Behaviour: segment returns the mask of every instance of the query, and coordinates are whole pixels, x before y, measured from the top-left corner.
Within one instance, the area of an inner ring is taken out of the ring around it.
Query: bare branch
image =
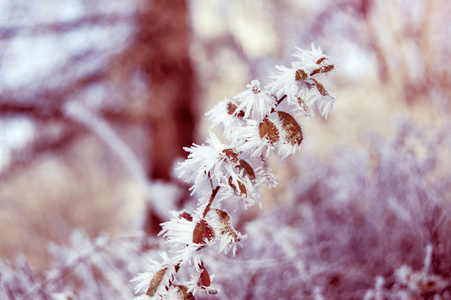
[[[95,14],[80,18],[76,20],[45,24],[40,24],[25,26],[20,26],[0,27],[0,40],[7,40],[15,38],[19,36],[32,36],[36,35],[59,34],[69,32],[74,30],[78,30],[84,27],[101,26],[111,26],[112,24],[133,22],[132,16],[126,16],[118,14]]]

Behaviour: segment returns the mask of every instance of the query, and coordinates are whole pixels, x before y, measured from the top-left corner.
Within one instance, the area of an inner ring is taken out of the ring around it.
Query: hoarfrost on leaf
[[[169,244],[180,245],[186,245],[192,243],[192,234],[194,229],[195,223],[184,218],[178,217],[174,217],[176,218],[171,218],[171,220],[167,222],[162,223],[162,231],[158,234],[166,238]]]
[[[148,291],[149,285],[152,281],[157,273],[163,273],[160,271],[166,269],[164,273],[159,280],[159,282],[164,283],[168,283],[168,278],[167,274],[171,273],[172,269],[168,271],[169,265],[171,265],[171,261],[167,254],[161,251],[160,255],[163,262],[161,262],[154,260],[150,260],[149,264],[146,265],[146,272],[140,273],[134,278],[130,282],[136,282],[135,293],[139,293],[141,291]],[[158,290],[156,288],[156,293]]]
[[[267,123],[271,122],[272,129],[271,127],[272,132],[269,132],[272,136],[264,135],[262,138],[261,133],[261,125],[262,123],[251,120],[248,121],[245,126],[240,127],[236,129],[236,133],[239,138],[235,142],[235,147],[238,151],[246,153],[250,153],[250,157],[254,158],[263,155],[269,157],[272,153],[278,141],[279,135],[279,130],[277,124],[281,123],[273,116],[271,118],[265,119]]]
[[[292,67],[288,68],[284,66],[276,66],[278,72],[271,74],[272,81],[267,87],[271,93],[275,95],[279,98],[285,95],[287,96],[287,102],[295,108],[299,110],[304,111],[307,118],[314,117],[313,108],[316,107],[322,116],[327,118],[328,113],[332,108],[335,100],[335,96],[330,94],[318,80],[312,77],[318,74],[331,72],[334,67],[334,63],[330,57],[324,55],[319,47],[315,48],[312,42],[312,50],[304,50],[297,48],[293,56],[300,59],[292,63]]]
[[[278,99],[286,95],[287,97],[287,101],[290,103],[297,103],[297,96],[299,92],[300,82],[296,80],[296,69],[278,65],[279,66],[274,67],[279,71],[277,73],[273,73],[269,76],[274,80],[266,86],[270,93],[276,95]]]
[[[317,74],[313,72],[326,66],[333,66],[334,64],[331,58],[324,55],[320,47],[315,48],[314,43],[311,43],[311,50],[307,50],[296,47],[296,51],[291,55],[299,59],[299,60],[292,63],[292,66],[295,68],[300,69],[311,76]],[[329,67],[330,71],[333,67]]]
[[[223,131],[225,138],[229,140],[233,139],[235,129],[243,126],[245,122],[242,118],[244,116],[244,112],[237,110],[237,106],[231,99],[225,98],[215,105],[211,110],[206,113],[211,122],[212,127],[216,126],[220,126]]]
[[[270,114],[276,103],[276,99],[267,92],[261,90],[260,86],[260,82],[258,80],[254,80],[249,84],[247,86],[247,90],[240,93],[233,98],[237,99],[240,103],[234,114],[238,114],[240,111],[244,111],[244,118],[247,119],[250,117],[255,120],[259,121],[263,120],[266,116]]]

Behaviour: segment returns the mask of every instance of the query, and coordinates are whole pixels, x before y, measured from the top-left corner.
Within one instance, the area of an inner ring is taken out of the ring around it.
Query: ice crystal
[[[244,117],[246,120],[249,116],[253,119],[259,121],[263,120],[264,117],[270,114],[276,103],[276,99],[267,92],[261,90],[260,86],[260,82],[258,80],[254,80],[249,84],[247,86],[247,90],[240,93],[233,98],[238,100],[240,103],[235,112],[234,115],[238,115],[242,111],[244,111]]]

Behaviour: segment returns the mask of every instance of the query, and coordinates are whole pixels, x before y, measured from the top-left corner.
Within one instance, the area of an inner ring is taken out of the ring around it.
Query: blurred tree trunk
[[[148,103],[151,116],[148,120],[151,131],[150,148],[152,160],[148,170],[149,178],[156,179],[170,180],[170,176],[174,159],[178,156],[184,156],[183,146],[191,146],[194,137],[195,117],[194,73],[190,58],[190,32],[188,20],[189,16],[187,4],[184,0],[174,1],[149,1],[146,7],[137,15],[136,48],[140,71],[147,81],[151,93],[148,99]]]
[[[148,98],[148,109],[149,115],[147,122],[151,133],[148,148],[151,159],[147,169],[149,178],[170,181],[174,161],[177,157],[185,156],[183,147],[189,146],[193,143],[196,120],[195,82],[193,69],[190,58],[190,42],[189,11],[185,0],[175,1],[149,1],[137,16],[137,29],[135,39],[135,48],[139,71],[144,77],[151,93]],[[159,232],[161,220],[149,207],[144,227],[145,231],[151,233]]]

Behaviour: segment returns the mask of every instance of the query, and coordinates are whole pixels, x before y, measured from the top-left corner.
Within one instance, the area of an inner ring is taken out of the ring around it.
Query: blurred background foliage
[[[400,149],[418,160],[434,159],[434,166],[417,178],[411,189],[426,181],[436,203],[449,199],[451,74],[448,62],[451,57],[451,23],[451,2],[444,0],[395,0],[391,1],[347,0],[303,1],[299,0],[229,1],[210,0],[170,1],[79,0],[26,2],[1,0],[0,8],[0,258],[12,260],[23,252],[34,269],[43,270],[50,266],[48,243],[66,243],[74,228],[82,228],[92,238],[104,233],[113,236],[141,231],[154,234],[159,231],[158,224],[168,218],[168,210],[188,205],[185,185],[175,179],[172,171],[174,162],[185,157],[182,147],[203,142],[209,126],[202,114],[224,97],[234,97],[254,78],[266,84],[275,64],[289,64],[294,47],[309,48],[312,41],[339,64],[332,75],[324,79],[328,90],[336,93],[338,101],[327,122],[318,118],[301,123],[307,138],[300,154],[290,159],[286,170],[279,170],[280,187],[265,192],[264,207],[277,209],[272,218],[287,222],[295,216],[301,218],[289,227],[310,235],[304,212],[285,211],[283,207],[295,203],[306,201],[320,210],[313,214],[331,222],[318,227],[325,238],[334,226],[330,200],[349,199],[357,227],[377,220],[383,227],[389,216],[379,211],[373,221],[367,221],[369,203],[407,196],[403,193],[389,194],[411,180],[403,176],[394,186],[378,185],[383,191],[359,194],[361,202],[355,201],[355,193],[363,192],[370,182],[381,182],[394,173],[385,169],[397,166],[406,156],[387,162],[381,149],[399,140]],[[410,262],[420,268],[428,240],[418,244]],[[242,213],[237,219],[242,229],[246,221],[262,213],[257,209]],[[340,197],[325,194],[335,182],[342,187]],[[340,253],[346,252],[350,243],[340,240]],[[353,153],[344,160],[342,151]],[[406,230],[403,225],[398,228],[400,236]],[[344,208],[337,204],[337,215]]]

